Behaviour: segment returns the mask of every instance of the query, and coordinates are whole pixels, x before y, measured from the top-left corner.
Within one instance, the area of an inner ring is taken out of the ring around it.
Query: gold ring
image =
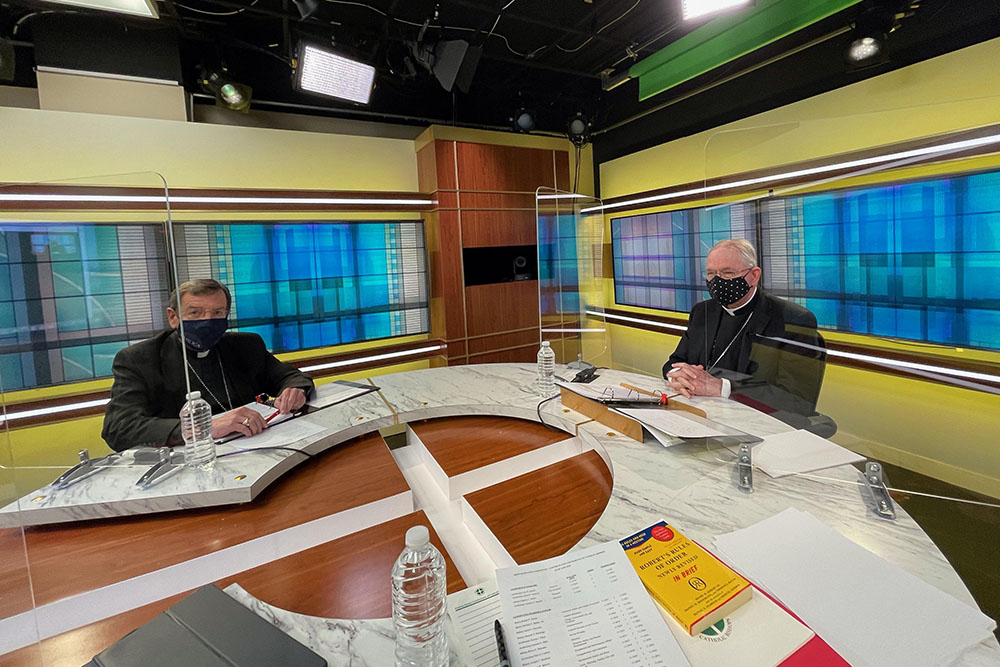
[[[241,422],[243,426],[248,426],[249,424],[249,418],[246,418]]]

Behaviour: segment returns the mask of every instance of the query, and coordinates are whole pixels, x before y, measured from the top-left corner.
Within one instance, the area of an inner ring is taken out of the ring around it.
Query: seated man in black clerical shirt
[[[266,348],[263,340],[254,333],[226,332],[231,304],[231,294],[224,285],[210,278],[184,282],[171,296],[167,314],[171,329],[121,350],[114,359],[111,398],[106,410],[102,436],[113,450],[120,451],[136,446],[170,446],[183,444],[178,416],[186,396],[182,344],[186,344],[191,391],[198,391],[213,409],[213,436],[218,438],[237,433],[250,436],[261,432],[267,425],[259,413],[243,406],[254,401],[257,395],[264,393],[277,397],[273,405],[282,413],[294,412],[303,406],[313,387],[313,380],[292,366],[276,359]],[[181,316],[184,321],[184,343],[177,332]]]
[[[814,416],[824,371],[825,353],[814,314],[799,305],[766,293],[761,286],[761,272],[754,247],[745,239],[729,239],[717,243],[709,252],[706,262],[707,289],[712,298],[695,305],[691,312],[688,327],[677,347],[662,369],[671,389],[685,396],[732,396],[801,428],[809,428],[807,417]]]

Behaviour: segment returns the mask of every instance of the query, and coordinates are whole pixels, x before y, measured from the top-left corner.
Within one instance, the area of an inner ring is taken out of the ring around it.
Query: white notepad
[[[865,457],[861,456],[826,439],[804,430],[794,430],[764,437],[764,442],[753,448],[753,464],[770,476],[775,478],[796,474],[806,473],[847,464],[864,461]]]
[[[753,526],[717,537],[714,543],[719,554],[757,585],[771,592],[854,667],[939,667],[947,665],[972,646],[990,637],[996,624],[984,614],[854,543],[808,513],[790,508]]]

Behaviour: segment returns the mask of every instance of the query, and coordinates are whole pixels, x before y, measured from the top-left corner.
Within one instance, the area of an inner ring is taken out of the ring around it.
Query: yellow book
[[[696,635],[751,599],[752,585],[710,553],[666,523],[661,522],[619,541],[630,561],[653,598],[662,605],[689,635]]]

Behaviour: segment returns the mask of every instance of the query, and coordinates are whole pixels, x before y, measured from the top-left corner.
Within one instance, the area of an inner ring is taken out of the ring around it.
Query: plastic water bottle
[[[444,628],[446,608],[446,568],[443,556],[429,541],[429,532],[427,526],[414,526],[407,531],[405,539],[406,546],[396,561],[392,571],[392,614],[395,631],[395,667],[446,667],[449,662],[448,640]]]
[[[555,353],[552,349],[549,341],[543,341],[537,355],[537,377],[536,384],[538,395],[542,397],[548,397],[555,394],[554,373],[555,357]]]
[[[181,429],[184,442],[184,461],[186,466],[196,468],[209,469],[213,467],[216,459],[216,447],[212,432],[212,415],[210,406],[201,396],[200,391],[192,391],[186,395],[187,400],[180,412]]]

